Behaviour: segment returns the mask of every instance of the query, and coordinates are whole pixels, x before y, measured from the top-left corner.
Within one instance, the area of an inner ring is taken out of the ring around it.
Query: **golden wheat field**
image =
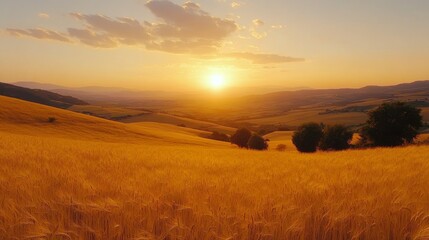
[[[157,124],[122,124],[12,99],[1,97],[0,127],[0,239],[154,239],[158,240],[251,239],[429,239],[429,146],[419,146],[391,149],[354,150],[332,153],[300,154],[294,151],[280,152],[255,152],[236,149],[229,145],[199,138],[197,131]],[[56,123],[46,123],[45,115],[57,117]]]

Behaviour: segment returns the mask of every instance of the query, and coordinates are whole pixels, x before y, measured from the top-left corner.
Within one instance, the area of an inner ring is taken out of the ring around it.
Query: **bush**
[[[227,135],[226,134],[215,131],[213,131],[211,135],[208,137],[211,139],[219,141],[230,142],[230,137]]]
[[[267,150],[268,148],[268,144],[266,140],[262,137],[258,135],[254,134],[255,135],[252,135],[248,141],[247,145],[249,149],[258,150]]]
[[[352,140],[353,134],[348,128],[342,125],[332,125],[334,126],[329,126],[324,129],[323,136],[320,142],[319,146],[321,150],[344,150],[350,148],[350,141]]]
[[[281,152],[286,151],[287,146],[284,144],[278,144],[276,148],[276,150]]]
[[[307,123],[302,125],[293,133],[292,140],[293,143],[300,152],[315,152],[323,135],[322,126],[316,123]]]
[[[54,117],[49,117],[48,120],[49,123],[53,123],[56,122],[56,118]]]
[[[362,129],[361,133],[361,137],[367,144],[375,146],[399,146],[405,143],[412,143],[417,136],[419,128],[423,125],[421,113],[421,110],[402,102],[383,103],[380,107],[368,113],[369,118],[366,124]]]
[[[248,148],[248,142],[252,135],[252,133],[246,128],[240,128],[242,129],[238,129],[231,137],[231,143],[236,145],[241,148]]]

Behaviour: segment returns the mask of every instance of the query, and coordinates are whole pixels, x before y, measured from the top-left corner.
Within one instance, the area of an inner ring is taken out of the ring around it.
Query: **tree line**
[[[419,129],[423,126],[423,120],[420,109],[403,102],[390,102],[381,105],[368,113],[368,119],[364,126],[358,131],[360,138],[355,147],[393,147],[411,143],[415,140],[419,133]],[[349,127],[339,124],[329,125],[327,126],[322,123],[309,122],[301,125],[293,132],[292,141],[298,151],[307,153],[316,152],[318,149],[324,151],[335,151],[347,149],[351,147],[351,143],[354,133]],[[230,142],[241,148],[260,150],[268,150],[268,140],[257,134],[254,134],[246,128],[240,128],[230,137]]]

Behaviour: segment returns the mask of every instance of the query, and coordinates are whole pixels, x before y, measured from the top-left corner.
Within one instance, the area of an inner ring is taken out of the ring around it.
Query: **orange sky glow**
[[[380,1],[307,0],[303,1],[277,0],[269,1],[196,0],[192,1],[158,0],[129,0],[123,1],[77,0],[72,2],[64,0],[44,0],[33,2],[22,0],[6,0],[0,2],[0,82],[32,81],[76,87],[93,85],[131,88],[145,90],[188,91],[218,88],[274,86],[280,88],[312,87],[319,88],[358,87],[368,85],[386,85],[417,80],[429,79],[429,22],[427,18],[428,1],[412,0],[406,2],[398,0]],[[214,84],[213,75],[223,79]]]

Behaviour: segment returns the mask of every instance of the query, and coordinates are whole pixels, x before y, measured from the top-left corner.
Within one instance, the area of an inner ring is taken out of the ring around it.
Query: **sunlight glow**
[[[220,74],[212,74],[210,77],[209,81],[209,85],[211,89],[215,90],[219,90],[223,88],[225,85],[225,79],[224,75]]]

